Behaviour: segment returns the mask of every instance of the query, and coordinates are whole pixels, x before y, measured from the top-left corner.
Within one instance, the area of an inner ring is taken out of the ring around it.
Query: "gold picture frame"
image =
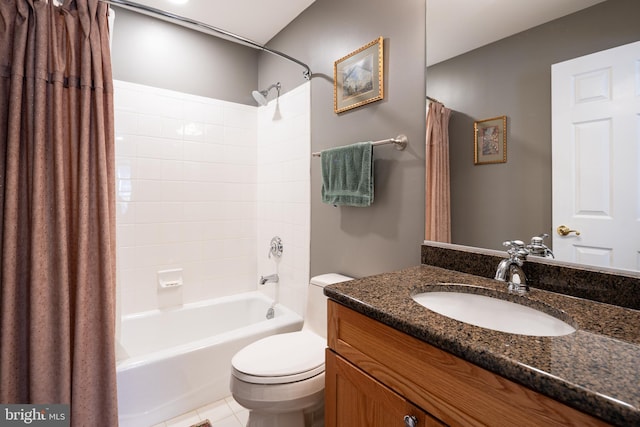
[[[474,122],[474,165],[486,164],[506,163],[507,159],[507,136],[506,132],[507,119],[505,115]]]
[[[341,113],[384,98],[384,80],[383,37],[381,36],[353,52],[334,62],[334,113]]]

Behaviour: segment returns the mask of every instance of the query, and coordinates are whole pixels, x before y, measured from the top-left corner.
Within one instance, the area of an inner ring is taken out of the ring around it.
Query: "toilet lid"
[[[280,334],[267,337],[250,344],[235,354],[232,360],[233,374],[240,380],[252,383],[266,384],[287,383],[306,379],[324,372],[324,364],[326,341],[323,337],[307,331],[300,331],[291,333]]]

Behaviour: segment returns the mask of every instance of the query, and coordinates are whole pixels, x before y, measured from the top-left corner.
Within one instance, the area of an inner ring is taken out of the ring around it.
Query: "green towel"
[[[363,142],[326,150],[321,152],[322,177],[322,201],[326,204],[363,207],[370,206],[374,199],[374,190],[372,146],[371,142]]]

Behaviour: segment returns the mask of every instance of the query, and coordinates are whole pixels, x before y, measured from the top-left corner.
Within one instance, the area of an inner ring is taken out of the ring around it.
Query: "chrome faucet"
[[[279,282],[279,278],[278,274],[274,274],[266,276],[261,276],[259,280],[259,284],[262,285],[272,282],[274,283],[278,283]]]
[[[509,258],[503,259],[498,265],[495,277],[496,280],[507,282],[509,291],[522,294],[527,292],[529,289],[524,271],[522,267],[529,252],[522,241],[517,240],[503,242],[503,246],[508,247]]]

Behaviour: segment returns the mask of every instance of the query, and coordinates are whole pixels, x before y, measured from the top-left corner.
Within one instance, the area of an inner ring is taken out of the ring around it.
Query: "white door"
[[[591,265],[640,271],[640,42],[637,42],[552,65],[552,112],[553,250],[557,259]],[[577,231],[561,236],[556,229],[562,225]]]

